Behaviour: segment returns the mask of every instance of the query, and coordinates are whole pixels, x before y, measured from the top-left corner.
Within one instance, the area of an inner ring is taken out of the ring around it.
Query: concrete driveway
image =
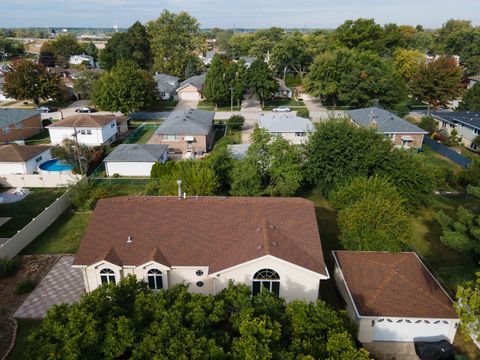
[[[77,115],[76,109],[81,107],[90,106],[90,100],[79,100],[74,102],[65,108],[61,108],[60,111],[56,112],[46,113],[42,113],[42,119],[47,119],[51,118],[56,119],[61,119],[70,116]],[[113,114],[117,116],[121,116],[123,114],[119,112],[114,113],[106,111],[98,111],[91,114],[98,115],[109,115]]]
[[[198,105],[199,101],[197,100],[179,100],[174,110],[175,111],[183,110],[189,108],[191,108],[196,109]]]
[[[415,352],[414,343],[410,342],[376,342],[372,343],[363,343],[364,348],[368,351],[373,355],[375,359],[382,360],[418,360],[419,358]]]

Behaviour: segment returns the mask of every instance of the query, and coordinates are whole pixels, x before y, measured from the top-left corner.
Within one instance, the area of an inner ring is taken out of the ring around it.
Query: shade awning
[[[184,139],[186,141],[194,141],[194,136],[185,136]]]
[[[405,136],[401,136],[401,140],[406,141],[412,141],[414,140],[413,137],[412,137],[408,135],[403,135]]]

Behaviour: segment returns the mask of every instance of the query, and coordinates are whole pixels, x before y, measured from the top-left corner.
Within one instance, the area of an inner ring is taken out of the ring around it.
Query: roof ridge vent
[[[130,234],[127,238],[127,244],[131,244],[133,242],[133,238]]]

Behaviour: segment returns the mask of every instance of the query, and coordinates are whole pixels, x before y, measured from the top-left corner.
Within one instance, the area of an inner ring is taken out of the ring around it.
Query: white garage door
[[[197,92],[180,92],[178,95],[180,100],[200,100],[200,94]]]
[[[450,328],[450,324],[448,321],[438,320],[424,320],[412,319],[408,320],[404,319],[383,319],[383,321],[376,321],[375,323],[373,335],[373,341],[413,341],[418,338],[433,341],[441,339],[448,336]]]

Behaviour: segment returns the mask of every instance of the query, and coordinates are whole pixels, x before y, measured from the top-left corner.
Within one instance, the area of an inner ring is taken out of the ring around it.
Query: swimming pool
[[[53,159],[44,163],[39,166],[40,170],[46,171],[49,172],[54,172],[71,171],[73,167],[71,165],[64,162],[58,159]]]

